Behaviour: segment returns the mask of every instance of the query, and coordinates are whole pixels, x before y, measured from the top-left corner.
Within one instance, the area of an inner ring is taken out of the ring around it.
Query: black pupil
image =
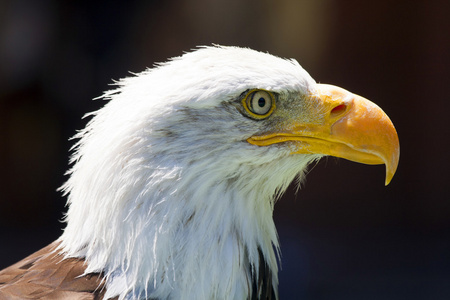
[[[262,108],[263,107],[265,106],[266,102],[266,100],[262,97],[258,99],[258,106]]]

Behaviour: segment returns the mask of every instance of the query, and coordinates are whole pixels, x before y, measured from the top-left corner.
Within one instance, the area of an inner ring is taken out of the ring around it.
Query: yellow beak
[[[313,153],[334,156],[365,164],[386,164],[386,178],[385,185],[389,184],[395,173],[398,165],[400,149],[397,132],[389,118],[377,105],[364,98],[332,85],[318,84],[316,92],[309,100],[318,102],[314,105],[315,113],[322,115],[319,122],[304,124],[296,121],[288,127],[285,131],[266,134],[250,137],[247,141],[253,145],[264,146],[284,142],[294,142],[295,148],[292,153]]]

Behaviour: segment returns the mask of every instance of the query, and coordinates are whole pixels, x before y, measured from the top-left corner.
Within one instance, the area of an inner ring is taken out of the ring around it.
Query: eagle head
[[[117,296],[121,299],[243,299],[277,296],[277,265],[278,239],[272,216],[275,200],[297,176],[301,180],[309,163],[329,155],[367,164],[386,164],[386,185],[393,178],[399,159],[399,142],[394,126],[384,112],[372,102],[335,86],[316,83],[297,62],[244,48],[215,46],[200,48],[117,83],[117,88],[104,94],[103,98],[109,100],[99,111],[89,114],[92,118],[86,127],[78,133],[68,180],[62,189],[68,197],[67,227],[60,239],[60,248],[69,257],[84,257],[87,264],[87,272],[104,272],[107,285],[107,297]]]

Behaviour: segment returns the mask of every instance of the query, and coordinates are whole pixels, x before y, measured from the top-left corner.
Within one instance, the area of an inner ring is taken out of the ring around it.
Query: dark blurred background
[[[391,184],[384,187],[384,167],[362,165],[332,158],[325,159],[311,169],[306,182],[296,196],[294,185],[276,205],[275,215],[282,251],[282,269],[280,273],[280,299],[450,299],[450,200],[449,194],[450,98],[450,1],[415,1],[251,0],[123,1],[117,4],[112,1],[2,0],[0,6],[0,269],[7,266],[56,239],[61,233],[65,199],[56,190],[66,179],[63,175],[68,165],[69,138],[87,123],[82,114],[98,109],[104,102],[90,100],[101,95],[113,81],[144,69],[200,45],[218,44],[244,46],[298,60],[318,82],[334,84],[364,96],[380,105],[395,124],[400,138],[401,152],[399,168]]]

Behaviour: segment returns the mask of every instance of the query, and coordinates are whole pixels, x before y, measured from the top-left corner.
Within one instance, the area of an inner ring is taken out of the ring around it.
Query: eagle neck
[[[266,190],[246,185],[242,187],[242,182],[252,182],[248,177],[253,173],[250,168],[239,174],[228,174],[207,169],[221,164],[203,160],[200,167],[193,162],[186,164],[160,160],[151,162],[135,161],[124,166],[137,173],[121,185],[108,182],[108,186],[117,186],[121,189],[100,195],[98,190],[95,196],[100,197],[91,207],[99,211],[87,211],[80,206],[81,201],[73,200],[69,212],[68,225],[61,239],[63,250],[70,256],[85,257],[88,264],[86,273],[102,271],[106,276],[107,298],[120,295],[120,299],[222,299],[227,298],[244,299],[261,292],[260,285],[271,286],[276,292],[277,282],[277,259],[274,249],[278,249],[276,229],[272,217],[274,200],[267,196]],[[90,185],[90,192],[107,184],[98,178],[95,185]],[[70,196],[75,197],[80,191],[73,189]],[[138,166],[153,166],[144,169]]]

